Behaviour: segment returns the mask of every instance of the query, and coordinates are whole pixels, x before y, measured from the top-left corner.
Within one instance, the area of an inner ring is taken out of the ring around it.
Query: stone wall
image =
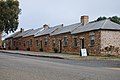
[[[100,50],[101,44],[100,46],[101,41],[100,37],[101,39],[101,34],[100,33],[102,32],[98,31],[93,31],[89,32],[77,34],[79,42],[78,40],[78,44],[81,46],[78,46],[80,50],[82,48],[81,45],[81,41],[84,37],[84,48],[87,49],[87,50],[90,56],[91,55],[100,55]],[[94,36],[95,37],[94,44],[95,45],[91,45],[91,43],[90,36]]]
[[[34,37],[32,36],[28,36],[30,37],[22,37],[21,42],[20,40],[21,45],[19,47],[20,50],[27,50],[30,51],[28,50],[33,51],[35,50],[34,46],[35,42],[34,41]]]
[[[50,45],[51,47],[51,40],[49,35],[45,35],[43,36],[35,37],[34,40],[34,44],[35,48],[34,46],[34,51],[39,51],[50,52],[50,47],[51,49]],[[38,46],[36,46],[36,42],[38,39]],[[45,45],[45,40],[46,42],[47,45]]]
[[[114,31],[102,30],[101,33],[101,53],[105,55],[120,55],[120,31]]]
[[[100,49],[101,45],[100,44],[101,40],[100,36],[101,37],[100,33],[102,32],[99,31],[94,31],[90,32],[83,33],[72,35],[70,33],[55,35],[57,36],[51,36],[51,40],[55,40],[56,47],[58,50],[59,53],[60,51],[59,46],[60,46],[59,42],[61,39],[62,43],[62,53],[68,53],[79,54],[80,52],[81,47],[82,49],[81,45],[81,41],[83,37],[84,39],[84,48],[88,50],[86,51],[88,51],[90,55],[100,55]],[[90,36],[93,35],[95,36],[94,46],[91,46],[90,43]],[[68,41],[68,45],[65,45],[64,42],[64,37],[67,37]],[[74,46],[74,38],[77,38],[77,46]],[[52,47],[52,43],[51,46],[49,47]],[[51,51],[53,52],[52,48]]]
[[[73,39],[71,34],[69,33],[64,33],[66,34],[61,34],[53,36],[51,36],[51,39],[52,41],[55,40],[55,48],[57,48],[58,52],[60,52],[60,42],[61,40],[61,45],[62,47],[61,52],[64,53],[70,53],[74,54],[72,53],[78,54],[79,52],[79,51],[78,47],[74,48],[73,43],[72,39],[73,41]],[[65,45],[64,38],[65,36],[67,40],[67,45]],[[51,52],[54,52],[54,49],[52,49],[51,48]],[[53,48],[52,43],[51,46]]]
[[[104,30],[100,30],[98,31],[94,31],[82,33],[76,34],[67,33],[56,35],[51,35],[53,36],[47,35],[46,35],[38,37],[30,36],[31,37],[26,37],[14,38],[6,40],[6,44],[7,44],[6,48],[9,49],[17,50],[15,49],[24,50],[39,51],[50,52],[56,52],[54,51],[65,53],[79,54],[80,52],[81,47],[82,49],[81,42],[83,38],[84,40],[84,48],[87,49],[88,53],[91,55],[104,55],[108,54],[113,55],[118,55],[116,56],[120,55],[120,31],[110,31]],[[91,43],[90,36],[94,36],[95,37],[94,41],[94,45],[91,45]],[[78,39],[77,40],[77,46],[74,46],[74,38]],[[65,45],[64,37],[65,38],[66,36],[67,41],[67,45]],[[30,45],[28,46],[27,42],[30,42],[32,39],[32,45]],[[60,49],[60,40],[61,42],[61,52]],[[36,45],[36,41],[38,41],[38,46]],[[47,41],[47,45],[45,45],[45,41]],[[54,41],[54,45],[53,43]]]

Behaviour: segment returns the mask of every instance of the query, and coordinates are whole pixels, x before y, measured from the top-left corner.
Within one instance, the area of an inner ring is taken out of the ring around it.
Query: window
[[[48,40],[46,38],[44,44],[46,47],[48,44]]]
[[[19,42],[19,47],[21,44],[21,42]]]
[[[55,48],[55,40],[52,41],[53,45],[53,48]]]
[[[94,45],[95,36],[93,35],[91,36],[90,37],[90,42],[91,46],[95,46]]]
[[[12,44],[12,40],[9,40],[8,43],[9,46],[13,45]]]
[[[64,37],[64,46],[67,46],[68,45],[68,41],[67,37]]]
[[[30,46],[32,46],[32,39],[30,39]]]
[[[40,48],[42,48],[42,39],[40,42]]]
[[[36,40],[36,47],[38,47],[38,40]]]
[[[29,48],[29,41],[26,42],[26,43]]]
[[[16,46],[18,46],[18,42],[16,42]]]
[[[14,47],[15,45],[15,40],[13,43]]]
[[[23,44],[24,46],[25,48],[25,40]]]
[[[9,40],[8,45],[11,46],[11,41],[10,42]]]
[[[74,47],[77,47],[78,46],[77,39],[78,38],[74,38]]]

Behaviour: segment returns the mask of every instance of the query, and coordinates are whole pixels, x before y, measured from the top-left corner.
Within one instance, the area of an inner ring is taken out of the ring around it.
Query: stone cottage
[[[20,31],[17,32],[11,35],[5,39],[5,48],[10,50],[11,49],[15,49],[15,46],[14,37],[20,33],[22,32]]]
[[[87,22],[89,21],[89,17],[87,16],[83,16],[81,17],[81,21],[82,22],[71,25],[63,27],[63,29],[62,29],[58,32],[57,33],[53,33],[51,36],[56,39],[56,48],[57,48],[59,52],[68,53],[79,53],[80,51],[80,49],[85,49],[83,48],[87,49],[88,53],[91,55],[104,55],[108,54],[115,55],[119,55],[120,51],[120,25],[113,22],[107,19],[107,20],[100,21],[96,22]]]
[[[34,35],[34,39],[36,42],[36,50],[34,51],[42,51],[49,52],[53,52],[52,49],[51,44],[52,46],[52,40],[50,34],[55,33],[61,29],[62,27],[63,29],[63,24],[59,25],[53,27],[50,27],[46,25],[44,30],[41,31]]]
[[[114,53],[118,54],[120,50],[119,47],[120,49],[120,25],[116,24],[117,23],[112,22],[109,20],[105,20],[101,21],[92,23],[89,23],[85,25],[82,25],[80,26],[71,33],[72,35],[76,35],[77,36],[80,47],[81,48],[86,48],[88,50],[89,54],[96,54],[94,55],[98,54],[96,55],[107,53],[105,52],[109,53],[113,53],[116,54]]]
[[[50,27],[47,25],[45,25],[41,28],[36,29],[34,30],[32,29],[25,31],[22,30],[10,36],[13,36],[11,37],[6,38],[6,44],[9,44],[5,47],[8,49],[16,49],[25,50],[38,51],[53,52],[79,54],[80,50],[85,48],[90,55],[109,55],[107,54],[114,55],[119,55],[120,53],[120,25],[113,22],[107,19],[108,20],[104,20],[96,22],[89,22],[89,17],[87,16],[81,16],[80,22],[66,26],[60,25],[54,27]]]

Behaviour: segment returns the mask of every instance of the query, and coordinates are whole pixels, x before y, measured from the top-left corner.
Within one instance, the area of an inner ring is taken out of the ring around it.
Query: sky
[[[21,14],[19,16],[19,24],[18,31],[20,28],[24,28],[25,30],[33,28],[34,29],[41,27],[45,24],[47,24],[52,27],[61,24],[68,25],[80,22],[80,17],[83,15],[88,15],[90,19],[88,20],[91,21],[96,19],[100,16],[105,16],[107,17],[117,15],[115,16],[120,16],[120,0],[19,0],[20,4],[20,8],[22,9]]]

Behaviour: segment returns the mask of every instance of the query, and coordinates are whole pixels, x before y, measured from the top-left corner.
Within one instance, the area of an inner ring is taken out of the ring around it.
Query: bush
[[[30,51],[30,48],[27,48],[27,51]]]
[[[18,47],[16,47],[16,50],[18,50]]]
[[[43,50],[43,48],[40,48],[41,53]]]
[[[58,49],[56,48],[54,48],[54,52],[57,53],[58,51]]]
[[[8,50],[11,50],[11,47],[8,47]]]

